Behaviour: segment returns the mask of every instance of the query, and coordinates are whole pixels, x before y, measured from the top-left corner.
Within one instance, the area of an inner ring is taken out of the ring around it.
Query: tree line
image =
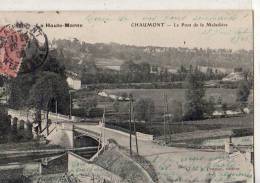
[[[134,99],[134,112],[133,112],[135,120],[145,122],[147,132],[153,133],[152,128],[153,122],[162,122],[163,118],[167,118],[167,121],[171,123],[175,122],[201,120],[211,118],[214,111],[221,107],[224,112],[224,114],[227,109],[227,105],[220,97],[216,100],[211,97],[206,100],[205,94],[206,88],[205,90],[204,82],[205,82],[201,76],[200,72],[195,68],[189,71],[185,79],[185,101],[170,100],[165,104],[164,108],[168,107],[167,111],[159,112],[155,110],[155,104],[153,98],[146,97]],[[250,94],[250,90],[251,88],[249,80],[243,80],[239,82],[239,86],[236,91],[236,109],[233,110],[239,110],[243,111],[244,107],[248,107],[248,98]],[[128,120],[129,107],[129,103],[115,100],[113,104],[115,111],[119,114],[114,116],[120,117],[120,121]],[[122,93],[121,96],[124,97],[131,97],[133,94]],[[119,126],[124,124],[117,123]]]
[[[162,64],[162,66],[168,65],[172,67],[179,67],[182,65],[188,66],[191,64],[204,66],[228,68],[241,67],[249,69],[252,71],[253,59],[253,51],[241,50],[236,51],[229,49],[206,49],[198,48],[170,47],[142,46],[126,45],[114,43],[107,44],[103,43],[97,43],[93,44],[82,41],[75,39],[71,40],[61,39],[53,40],[51,44],[62,50],[63,54],[66,58],[71,58],[68,63],[72,63],[70,68],[75,67],[75,72],[77,66],[83,66],[92,59],[95,60],[102,58],[107,59],[111,59],[112,63],[114,58],[122,61],[133,60],[137,63],[141,63],[143,62],[155,64]],[[78,59],[82,61],[79,65]]]
[[[146,83],[165,82],[169,82],[184,81],[191,69],[194,67],[191,64],[188,69],[182,65],[178,68],[177,72],[171,72],[166,68],[158,66],[155,66],[145,62],[141,63],[136,63],[130,60],[123,63],[120,67],[120,71],[117,71],[103,68],[98,68],[94,62],[89,63],[82,71],[82,75],[81,76],[83,84],[90,84],[109,83],[113,84],[128,83]],[[201,72],[197,67],[198,73],[203,81],[212,80],[220,80],[227,75],[213,68],[207,68],[206,72]]]

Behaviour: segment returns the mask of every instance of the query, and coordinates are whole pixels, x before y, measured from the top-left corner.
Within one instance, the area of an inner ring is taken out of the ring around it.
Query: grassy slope
[[[96,162],[96,164],[118,175],[124,179],[125,180],[127,180],[131,182],[139,183],[148,182],[147,178],[142,172],[138,166],[136,165],[131,161],[120,153],[116,146],[106,151],[100,156]]]

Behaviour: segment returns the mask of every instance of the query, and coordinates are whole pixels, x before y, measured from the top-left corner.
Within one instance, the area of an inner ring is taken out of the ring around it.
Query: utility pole
[[[132,117],[132,96],[129,101],[129,110],[130,114],[129,115],[129,140],[130,152],[130,156],[132,156],[132,129],[131,125]]]
[[[136,144],[136,149],[137,155],[139,155],[138,144],[138,142],[136,130],[136,125],[135,118],[132,116],[132,117],[134,124],[134,129]],[[133,110],[134,112],[133,104],[132,106],[132,114],[133,116]]]
[[[167,118],[166,119],[168,120],[166,120],[168,131],[169,139],[171,143],[171,131],[169,123],[169,117],[168,102],[168,97],[166,93],[165,97],[166,109]]]
[[[95,178],[94,174],[92,174],[92,178],[90,179],[94,182],[92,183],[95,183]]]
[[[99,142],[98,146],[98,150],[99,152],[101,142],[102,140],[102,145],[105,141],[105,128],[104,130],[105,124],[105,115],[106,109],[104,105],[103,116],[101,122],[100,126],[101,124],[101,131],[99,140],[98,144]]]
[[[105,141],[105,118],[106,110],[106,106],[104,106],[103,118],[102,123],[103,127],[102,125],[103,133],[101,130],[103,138],[103,144]]]
[[[167,140],[166,139],[166,95],[167,94],[163,93],[164,103],[164,137],[165,143],[165,145]]]
[[[49,113],[47,109],[46,116],[46,124],[47,136],[49,135],[49,126],[48,122],[49,120],[48,119],[48,115]]]
[[[168,98],[166,93],[163,94],[164,98],[164,135],[165,143],[167,143],[166,130],[166,124],[168,129],[169,140],[171,141],[171,135],[170,130],[169,119],[167,118],[169,118],[168,114],[169,116],[168,111],[169,113],[168,108]]]
[[[55,99],[55,112],[56,116],[55,119],[56,117],[55,128],[57,126],[58,116],[58,102],[56,97]],[[48,117],[47,119],[47,125],[48,123]],[[56,130],[57,132],[57,129]]]
[[[56,98],[55,102],[55,106],[56,116],[58,113],[58,103]]]
[[[71,91],[69,91],[70,99],[70,112],[69,119],[71,119],[72,113],[72,102]]]

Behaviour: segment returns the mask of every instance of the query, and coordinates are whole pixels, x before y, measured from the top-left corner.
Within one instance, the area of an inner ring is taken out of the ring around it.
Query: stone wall
[[[41,163],[39,162],[30,162],[32,163],[21,164],[19,163],[10,165],[6,165],[0,166],[0,182],[6,182],[10,181],[19,180],[20,177],[21,179],[21,176],[29,176],[40,175],[41,173],[40,169],[41,165]]]
[[[65,153],[62,155],[56,156],[48,158],[43,159],[43,163],[41,165],[41,173],[42,175],[49,174],[53,174],[64,173],[68,171],[68,157],[67,153]]]
[[[75,154],[76,153],[69,152],[68,155],[68,172],[72,173],[75,175],[83,175],[87,176],[94,177],[98,180],[103,181],[105,180],[114,183],[124,183],[124,182],[121,177],[118,176],[108,171],[97,165],[92,163],[86,159],[83,158]]]

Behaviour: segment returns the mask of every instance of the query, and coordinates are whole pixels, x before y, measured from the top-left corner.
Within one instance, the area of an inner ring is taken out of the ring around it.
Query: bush
[[[101,117],[103,114],[103,109],[97,108],[93,108],[88,111],[87,111],[83,108],[77,108],[79,109],[74,109],[72,110],[72,114],[73,116],[82,117]]]
[[[79,108],[77,109],[73,109],[72,111],[72,115],[75,116],[82,117],[86,117],[87,116],[86,112],[83,108]]]

